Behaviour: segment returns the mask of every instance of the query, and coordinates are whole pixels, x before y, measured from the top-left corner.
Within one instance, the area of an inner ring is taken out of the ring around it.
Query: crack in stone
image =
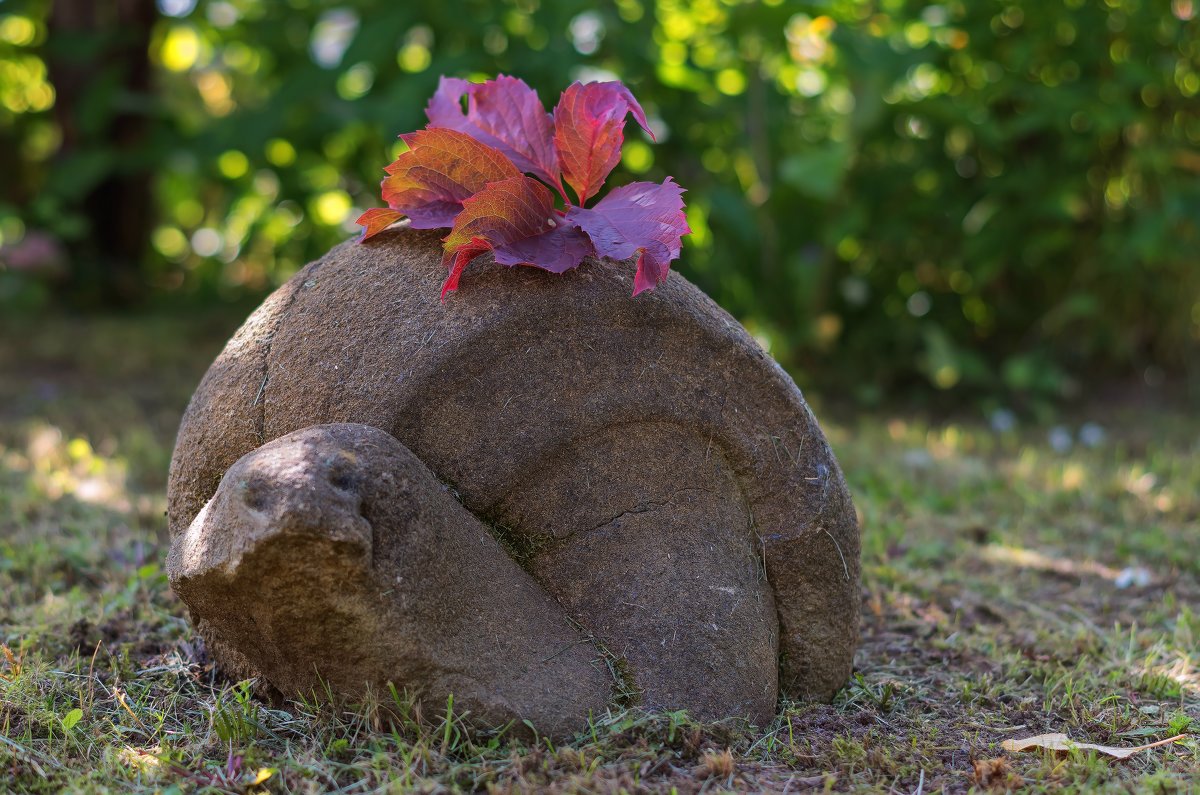
[[[266,404],[266,389],[270,379],[271,356],[274,339],[288,318],[291,310],[298,298],[300,291],[315,286],[308,277],[320,267],[324,260],[320,259],[309,264],[301,273],[305,275],[305,280],[296,286],[280,308],[272,328],[266,335],[263,356],[263,378],[250,409],[258,408],[256,423],[258,446],[265,444]]]
[[[616,523],[627,516],[649,513],[675,504],[675,498],[682,493],[697,491],[707,493],[713,493],[710,489],[698,487],[686,487],[674,490],[666,500],[656,501],[647,501],[620,513],[601,523],[589,529],[573,531],[563,536],[556,538],[557,541],[565,541],[577,535],[584,534],[589,534]]]

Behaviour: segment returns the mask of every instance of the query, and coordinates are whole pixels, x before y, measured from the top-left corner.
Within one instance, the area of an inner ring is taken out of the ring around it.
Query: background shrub
[[[0,0],[0,306],[11,311],[65,301],[88,305],[200,303],[258,295],[349,234],[359,209],[377,204],[381,168],[393,155],[395,134],[423,126],[422,108],[441,73],[480,78],[504,71],[527,79],[551,106],[570,78],[618,77],[632,87],[662,133],[656,146],[633,132],[614,181],[674,175],[686,188],[692,229],[680,268],[746,324],[799,377],[869,403],[905,391],[1037,400],[1079,395],[1082,385],[1107,378],[1199,380],[1200,298],[1200,26],[1196,0],[894,0],[817,2],[713,0],[475,0],[318,2],[314,0],[142,0]]]

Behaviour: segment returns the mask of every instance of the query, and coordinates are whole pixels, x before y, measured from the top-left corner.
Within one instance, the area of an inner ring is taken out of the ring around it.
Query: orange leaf
[[[382,182],[383,198],[390,208],[409,217],[413,228],[426,229],[451,226],[464,201],[484,188],[488,183],[519,176],[520,172],[504,154],[464,133],[444,128],[434,128],[400,136],[410,148],[385,169],[388,175]]]
[[[355,222],[363,228],[360,242],[368,239],[379,233],[403,217],[403,213],[387,208],[373,208],[364,212]]]

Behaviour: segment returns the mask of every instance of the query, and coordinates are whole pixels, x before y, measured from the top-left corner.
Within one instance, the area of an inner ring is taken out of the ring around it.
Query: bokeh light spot
[[[344,190],[331,190],[319,194],[315,199],[312,206],[313,215],[319,222],[328,226],[334,226],[343,222],[349,214],[352,204],[350,196]]]
[[[191,239],[192,250],[201,257],[211,257],[216,255],[221,249],[223,245],[223,239],[218,231],[207,226],[194,232]]]
[[[285,139],[275,138],[267,142],[265,149],[265,153],[268,160],[272,165],[279,167],[287,167],[294,163],[296,159],[296,151],[292,144]]]
[[[218,159],[218,169],[225,178],[230,179],[236,179],[246,174],[249,169],[249,161],[245,154],[236,150],[230,150],[221,154]]]
[[[37,32],[36,26],[32,20],[22,16],[11,15],[0,19],[0,40],[19,47],[28,46],[34,42]]]
[[[170,28],[163,42],[160,58],[164,66],[171,71],[182,72],[191,69],[199,60],[201,49],[201,43],[198,34],[192,27],[184,25],[177,25]]]
[[[731,96],[735,96],[743,93],[746,87],[746,78],[743,72],[737,69],[728,68],[722,70],[716,75],[715,84],[718,90],[722,93]]]
[[[622,152],[622,163],[631,173],[641,174],[650,169],[654,161],[654,156],[650,147],[645,142],[638,140],[633,140],[626,143]]]
[[[338,93],[343,99],[350,100],[358,99],[367,94],[374,82],[375,72],[374,68],[368,63],[359,63],[347,70],[338,80],[337,89]]]
[[[162,256],[173,260],[181,257],[187,253],[188,245],[187,239],[178,227],[164,226],[155,230],[152,236],[152,243],[154,247]]]

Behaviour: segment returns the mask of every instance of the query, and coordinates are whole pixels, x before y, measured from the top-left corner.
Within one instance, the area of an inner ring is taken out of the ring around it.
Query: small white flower
[[[1016,425],[1017,420],[1015,414],[1010,410],[1001,408],[994,411],[990,417],[990,424],[993,430],[997,433],[1005,433],[1013,429]]]
[[[1145,587],[1152,583],[1152,573],[1146,568],[1139,566],[1125,568],[1121,571],[1114,580],[1115,587],[1122,590],[1131,587]]]
[[[1056,426],[1050,430],[1048,440],[1050,445],[1057,453],[1065,453],[1069,451],[1073,445],[1073,438],[1071,433],[1065,426]]]
[[[1080,430],[1079,435],[1080,442],[1091,449],[1099,446],[1107,439],[1107,434],[1104,428],[1098,424],[1093,422],[1088,422],[1083,425]]]

